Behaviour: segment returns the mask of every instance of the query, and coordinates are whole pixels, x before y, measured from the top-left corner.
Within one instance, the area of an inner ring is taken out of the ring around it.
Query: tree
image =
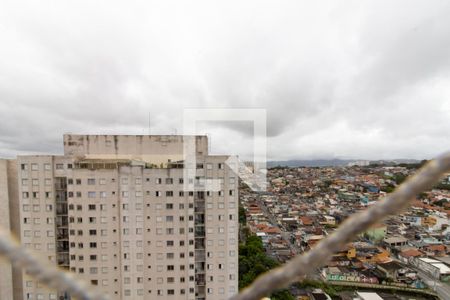
[[[245,225],[246,223],[246,213],[245,208],[241,205],[239,205],[239,222],[241,225]]]
[[[283,290],[279,290],[274,292],[271,296],[271,300],[295,300],[295,298],[288,290],[284,289]]]
[[[249,235],[246,240],[246,242],[239,245],[239,288],[241,289],[249,285],[261,274],[273,268],[277,267],[280,264],[275,260],[266,255],[263,245],[262,240],[258,237],[254,235]],[[280,290],[275,292],[271,296],[272,299],[295,299],[288,290]]]
[[[395,175],[394,173],[393,179],[396,183],[398,185],[402,183],[407,177],[407,176],[401,173],[396,173]]]

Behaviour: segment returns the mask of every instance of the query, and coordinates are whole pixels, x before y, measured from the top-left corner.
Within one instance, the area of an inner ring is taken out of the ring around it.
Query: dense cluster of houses
[[[267,175],[270,183],[267,192],[253,192],[248,189],[241,190],[241,202],[246,211],[247,224],[251,231],[262,239],[268,254],[281,261],[285,261],[295,255],[309,250],[333,231],[349,216],[372,205],[378,201],[408,176],[416,170],[407,166],[350,166],[352,167],[292,168],[274,168],[269,170]],[[450,226],[449,222],[450,208],[450,190],[441,187],[422,194],[414,200],[410,208],[400,214],[391,217],[362,234],[333,257],[326,267],[320,270],[322,279],[330,281],[347,281],[378,284],[391,284],[421,288],[425,286],[419,275],[423,272],[438,281],[450,281]],[[441,186],[450,186],[450,176],[443,178]]]

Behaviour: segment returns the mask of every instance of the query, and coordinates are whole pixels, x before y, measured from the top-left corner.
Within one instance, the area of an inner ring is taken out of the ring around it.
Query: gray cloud
[[[319,3],[288,1],[276,4],[266,1],[229,2],[220,4],[201,1],[193,3],[145,2],[130,3],[98,2],[95,7],[89,2],[76,1],[55,3],[4,1],[0,5],[0,150],[0,156],[12,156],[19,153],[60,153],[63,132],[142,134],[147,133],[149,112],[152,133],[181,133],[183,108],[265,108],[267,112],[268,153],[271,159],[344,157],[348,158],[421,158],[430,157],[450,148],[450,94],[449,75],[450,67],[450,5],[445,1],[405,1],[327,1]],[[252,152],[252,125],[233,122],[220,122],[199,127],[199,131],[210,133],[214,153],[233,152],[249,158]]]

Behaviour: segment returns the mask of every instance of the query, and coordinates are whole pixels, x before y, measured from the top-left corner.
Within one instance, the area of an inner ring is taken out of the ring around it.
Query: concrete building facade
[[[18,156],[17,161],[17,205],[20,237],[22,244],[38,253],[45,259],[73,273],[113,299],[226,299],[238,292],[238,177],[226,163],[230,156],[209,156],[207,136],[120,136],[98,135],[64,135],[64,156]],[[23,295],[15,299],[70,299],[70,295],[50,291],[33,280],[24,271],[22,283]],[[195,146],[196,165],[185,165],[183,159],[184,144],[189,138]],[[196,177],[186,178],[185,168],[192,168]],[[213,181],[220,183],[218,189],[209,189]],[[186,179],[192,188],[186,189]]]

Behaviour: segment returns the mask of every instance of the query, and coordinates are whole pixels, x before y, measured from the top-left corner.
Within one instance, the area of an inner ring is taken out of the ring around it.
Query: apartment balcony
[[[67,208],[60,208],[56,210],[56,214],[59,215],[67,215],[68,213],[68,212]]]
[[[195,265],[195,273],[198,274],[205,273],[205,262],[196,262]]]
[[[196,213],[195,218],[194,220],[196,225],[205,224],[205,218],[204,214],[197,214]]]
[[[68,225],[68,217],[64,216],[58,216],[56,219],[56,226],[59,227],[67,227]]]
[[[67,241],[59,241],[57,242],[57,246],[56,248],[57,252],[61,254],[64,253],[69,252],[69,242]]]
[[[63,190],[65,191],[59,191],[57,190],[55,194],[55,198],[56,202],[60,202],[63,203],[67,202],[68,195],[67,191]]]
[[[61,183],[56,183],[55,186],[55,190],[59,191],[63,190],[67,190],[67,184]]]
[[[195,194],[194,195],[194,201],[199,200],[204,201],[205,197],[205,192],[203,191],[199,191]],[[204,185],[203,183],[202,185]]]
[[[206,258],[205,251],[201,250],[197,251],[195,251],[195,261],[198,262],[202,262],[206,261]]]
[[[63,267],[69,267],[70,265],[69,255],[63,254],[61,254],[57,256],[57,262],[58,266]]]
[[[195,297],[196,295],[196,300],[205,300],[205,295],[206,297],[205,291],[206,293],[206,289],[205,285],[197,285],[196,288]]]
[[[204,238],[196,238],[195,241],[195,249],[198,250],[205,250],[205,242]]]
[[[205,203],[203,202],[195,202],[194,211],[196,213],[204,213],[205,211]]]
[[[67,205],[62,205],[57,203],[56,210],[56,214],[59,215],[66,215],[68,214],[68,210]]]
[[[197,286],[205,286],[206,284],[205,280],[196,280],[196,282],[195,282]]]
[[[195,236],[197,237],[201,237],[199,236],[204,237],[205,235],[205,231],[204,226],[196,226],[195,229]]]
[[[67,241],[69,238],[68,230],[66,229],[57,229],[56,232],[56,240],[59,241]]]

